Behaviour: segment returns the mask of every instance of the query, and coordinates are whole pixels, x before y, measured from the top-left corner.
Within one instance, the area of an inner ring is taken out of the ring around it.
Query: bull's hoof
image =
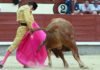
[[[64,68],[68,68],[69,66],[68,65],[64,65]]]
[[[80,66],[80,68],[84,69],[88,69],[88,66]]]
[[[68,66],[64,66],[64,68],[68,68]]]
[[[52,67],[52,64],[50,63],[48,63],[49,67]]]

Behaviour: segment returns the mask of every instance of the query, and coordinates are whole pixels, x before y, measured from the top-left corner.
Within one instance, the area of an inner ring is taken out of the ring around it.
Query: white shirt
[[[96,8],[92,3],[91,7],[92,5],[92,11],[100,11],[100,6],[99,4]]]
[[[82,4],[81,7],[82,12],[89,11],[91,11],[91,7],[89,3],[88,7],[85,7],[85,4]]]

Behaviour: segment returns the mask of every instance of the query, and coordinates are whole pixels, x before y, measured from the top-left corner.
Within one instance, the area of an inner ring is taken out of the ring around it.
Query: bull
[[[41,28],[36,30],[41,30],[41,29],[45,31],[46,33],[46,37],[45,41],[42,42],[39,47],[37,51],[39,51],[43,45],[45,45],[47,50],[48,56],[48,62],[49,66],[52,66],[51,57],[51,50],[55,55],[56,57],[60,57],[62,60],[64,64],[64,67],[68,67],[68,64],[64,57],[64,56],[63,52],[66,51],[72,51],[73,56],[76,60],[78,63],[81,69],[82,68],[88,68],[88,67],[84,65],[84,64],[81,60],[79,56],[78,49],[76,45],[74,33],[74,30],[72,24],[68,21],[62,18],[54,18],[51,22],[46,28],[47,29],[43,29]]]

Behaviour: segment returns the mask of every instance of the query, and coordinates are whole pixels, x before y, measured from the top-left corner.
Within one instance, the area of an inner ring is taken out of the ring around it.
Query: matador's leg
[[[18,28],[16,36],[12,44],[10,45],[12,46],[9,46],[7,51],[3,59],[0,63],[0,68],[2,68],[8,57],[13,51],[17,48],[25,34],[27,30],[28,29],[24,26],[22,26]]]

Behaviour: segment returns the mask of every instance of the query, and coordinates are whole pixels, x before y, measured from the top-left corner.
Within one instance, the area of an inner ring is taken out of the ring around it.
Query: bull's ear
[[[12,0],[12,3],[15,5],[19,4],[19,0]]]

